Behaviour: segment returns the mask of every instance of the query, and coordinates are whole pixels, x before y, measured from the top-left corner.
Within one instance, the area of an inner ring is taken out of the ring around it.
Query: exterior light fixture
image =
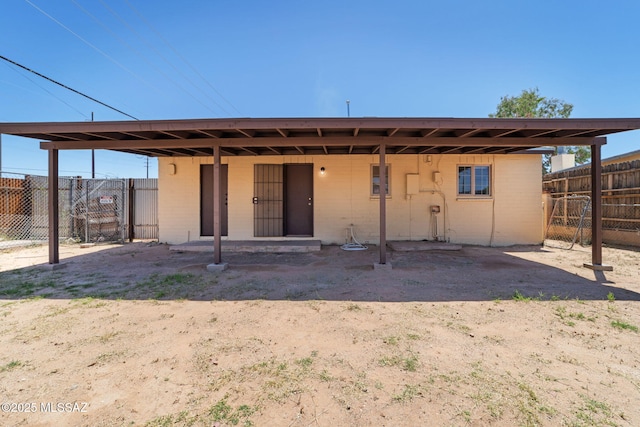
[[[321,167],[320,169],[320,173],[321,175],[325,175],[326,169],[325,171],[325,167]]]

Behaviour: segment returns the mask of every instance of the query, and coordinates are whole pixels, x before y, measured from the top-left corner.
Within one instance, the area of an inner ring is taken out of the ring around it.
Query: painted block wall
[[[387,199],[387,240],[434,240],[437,234],[438,239],[459,243],[487,245],[536,244],[542,242],[541,168],[539,155],[482,155],[475,156],[453,155],[387,155],[387,162],[390,166],[391,194]],[[340,244],[345,242],[346,231],[352,223],[359,242],[379,243],[379,197],[370,195],[371,165],[377,163],[378,155],[326,156],[301,156],[224,157],[221,162],[228,164],[229,182],[229,236],[224,238],[235,240],[253,240],[253,184],[254,164],[310,163],[314,165],[314,238],[319,239],[325,244]],[[188,240],[208,240],[212,237],[200,237],[200,164],[212,164],[212,158],[196,157],[192,158],[159,158],[159,219],[160,241],[179,244]],[[492,172],[492,196],[484,199],[467,199],[457,196],[457,165],[490,165]],[[419,190],[417,194],[407,195],[407,174],[418,174]],[[431,214],[431,206],[440,206],[440,213],[435,216]],[[176,164],[176,175],[169,175],[169,164]],[[320,167],[325,167],[325,175],[320,174]]]

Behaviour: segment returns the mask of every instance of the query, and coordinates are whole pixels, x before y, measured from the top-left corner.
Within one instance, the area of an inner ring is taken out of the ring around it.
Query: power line
[[[155,27],[146,19],[144,17],[128,0],[124,0],[131,10],[160,38],[165,45],[166,45],[203,80],[217,95],[235,110],[238,114],[242,115],[239,110],[218,91],[195,67],[169,43]],[[226,113],[232,116],[225,108],[205,93],[206,96]],[[194,87],[196,86],[191,80],[184,76]]]
[[[140,58],[183,92],[192,98],[201,105],[216,115],[219,113],[212,109],[184,87],[172,78],[160,68],[150,61],[136,49],[117,35],[110,29],[93,15],[91,14],[74,0],[70,0],[86,14],[105,29],[113,37],[136,54]],[[180,71],[169,61],[129,24],[114,10],[107,4],[100,0],[102,6],[125,26],[147,46],[151,50],[157,54],[166,64],[173,68],[176,72],[180,73]],[[198,91],[202,92],[202,90],[194,85],[194,86]]]
[[[5,63],[4,65],[8,68],[20,75],[59,101],[63,103],[80,114],[87,118],[89,117],[81,111],[54,94],[33,80],[27,75],[21,73],[17,70],[9,65]],[[35,91],[12,84],[13,86],[36,93]]]
[[[131,118],[135,120],[139,120],[139,119],[120,110],[96,99],[90,96],[76,90],[49,77],[48,77],[29,68],[5,57],[0,54],[0,59],[4,60],[38,76],[64,88],[82,96],[86,98],[110,109]]]
[[[157,91],[159,90],[148,83],[142,78],[127,68],[122,64],[106,53],[79,35],[39,7],[33,3],[29,0],[23,0],[27,3],[47,17],[79,39],[84,43],[98,52],[104,56],[119,67],[139,80],[146,85]]]

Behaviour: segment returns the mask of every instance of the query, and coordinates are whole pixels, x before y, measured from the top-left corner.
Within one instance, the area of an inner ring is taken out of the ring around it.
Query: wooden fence
[[[604,243],[640,246],[640,160],[605,165],[602,169],[603,239]],[[579,195],[589,196],[591,191],[591,185],[590,166],[547,174],[543,178],[543,189],[547,205],[551,208],[554,200]]]

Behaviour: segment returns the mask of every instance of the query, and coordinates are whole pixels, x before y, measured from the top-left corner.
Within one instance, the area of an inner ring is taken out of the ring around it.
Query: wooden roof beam
[[[210,137],[213,138],[217,138],[221,137],[222,133],[218,131],[212,131],[208,130],[196,129],[196,133],[197,132]]]
[[[257,151],[249,149],[250,148],[244,147],[239,147],[243,150],[253,155],[259,155],[259,153]]]
[[[253,138],[255,134],[255,131],[247,131],[240,129],[234,129],[238,132],[248,138]]]
[[[452,153],[461,152],[463,147],[458,146],[456,147],[449,147],[443,148],[440,152],[440,154],[448,154]]]
[[[422,149],[417,153],[419,154],[436,153],[437,153],[436,147],[434,146],[429,146],[431,147],[426,147]]]
[[[472,137],[468,138],[446,137],[424,139],[420,137],[394,137],[388,141],[388,137],[326,137],[322,138],[314,137],[297,137],[293,138],[269,137],[260,137],[256,138],[222,138],[214,140],[227,147],[265,147],[274,146],[278,147],[313,146],[319,147],[326,146],[376,146],[381,143],[390,142],[398,146],[419,146],[450,147],[507,146],[529,148],[547,146],[598,145],[603,138],[584,137],[564,138],[488,138]],[[84,149],[157,148],[211,147],[213,140],[205,138],[188,140],[177,140],[173,139],[163,140],[118,140],[114,141],[100,140],[76,141],[43,141],[40,145],[42,149]]]
[[[575,137],[589,133],[594,132],[593,128],[592,130],[591,128],[590,130],[578,131],[571,133],[563,134],[563,137],[567,137],[572,138],[570,137]],[[596,129],[595,131],[597,131]]]
[[[317,131],[317,133],[319,137],[322,137],[323,136],[322,129],[318,128],[316,129]]]
[[[423,138],[426,138],[431,136],[436,133],[440,130],[439,128],[435,128],[429,131],[422,131],[420,132]]]
[[[117,138],[111,137],[109,137],[105,135],[93,133],[86,132],[85,135],[89,135],[100,139],[109,140],[117,140]]]
[[[152,140],[152,138],[141,135],[131,132],[120,132],[122,133],[129,136],[135,137],[136,139],[151,140]]]
[[[494,134],[492,134],[492,137],[497,138],[503,137],[520,131],[523,130],[520,128],[516,128],[518,129],[513,129],[505,130],[501,132]]]
[[[178,134],[170,132],[171,131],[164,131],[159,132],[170,137],[177,139],[185,139],[182,137]]]
[[[360,129],[361,128],[354,128],[353,132],[353,136],[356,137],[358,136]]]
[[[388,137],[392,137],[395,134],[401,129],[399,128],[394,128],[396,129],[391,129],[387,130],[387,135]]]
[[[554,133],[560,130],[558,129],[550,129],[552,130],[547,130],[529,135],[528,138],[536,138],[553,133]]]
[[[284,138],[288,137],[289,133],[289,131],[283,130],[279,128],[276,128],[276,131]]]
[[[480,132],[484,131],[484,129],[474,129],[472,130],[471,130],[464,132],[457,136],[461,138],[469,137]]]

